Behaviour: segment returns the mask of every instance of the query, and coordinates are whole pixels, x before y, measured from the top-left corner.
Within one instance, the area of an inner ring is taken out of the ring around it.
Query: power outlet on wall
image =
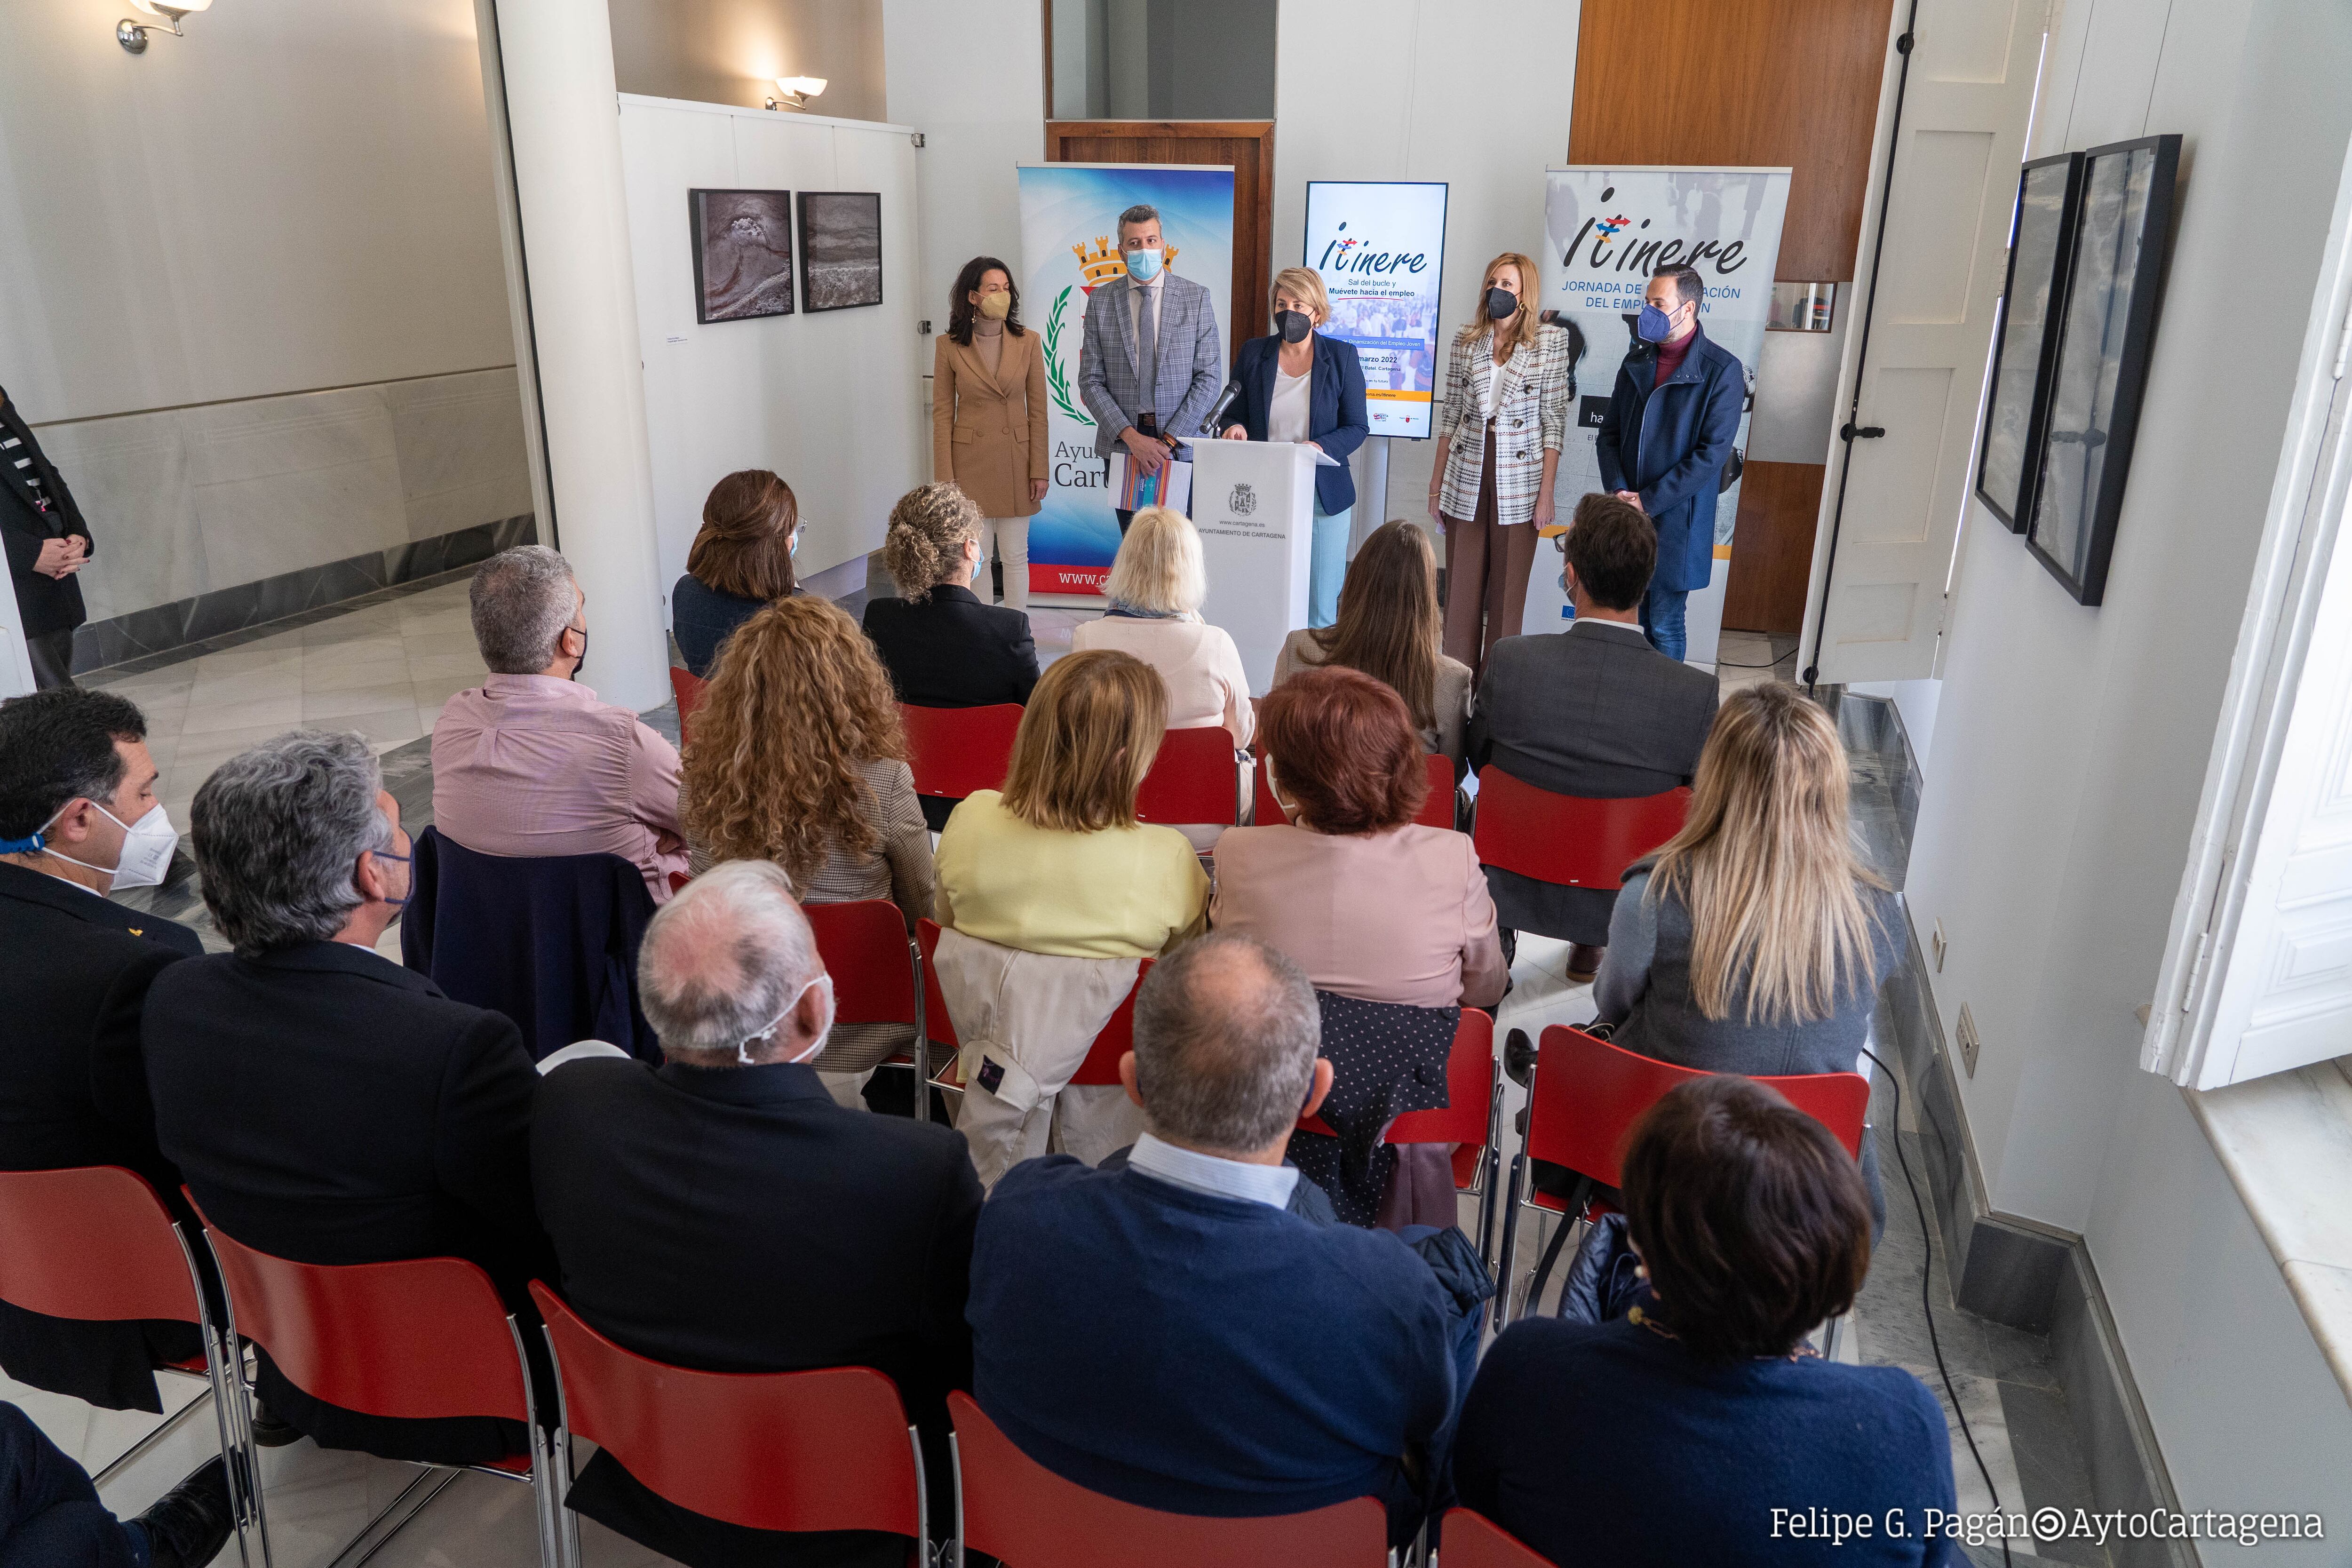
[[[1932,924],[1931,943],[1934,973],[1942,973],[1948,949],[1948,942],[1938,919]]]
[[[1958,1042],[1967,1077],[1972,1078],[1976,1069],[1980,1046],[1980,1037],[1969,1009],[1964,1003],[1959,1010],[1956,1031]]]

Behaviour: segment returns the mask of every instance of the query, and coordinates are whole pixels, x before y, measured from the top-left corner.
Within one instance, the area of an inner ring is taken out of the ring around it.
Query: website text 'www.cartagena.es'
[[[2210,1540],[2252,1546],[2271,1540],[2325,1539],[2324,1521],[2319,1514],[2214,1510],[2096,1510],[2045,1507],[2032,1512],[1963,1512],[1929,1509],[1914,1511],[1898,1507],[1875,1515],[1811,1508],[1771,1509],[1770,1533],[1773,1539],[1810,1539],[1841,1545],[1850,1541],[1945,1538],[1980,1547],[2001,1542],[2084,1540],[2099,1544],[2126,1540]]]

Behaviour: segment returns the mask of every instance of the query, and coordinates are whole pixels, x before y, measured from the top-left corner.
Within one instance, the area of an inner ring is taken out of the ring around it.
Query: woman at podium
[[[1240,344],[1234,376],[1241,390],[1223,434],[1226,438],[1304,443],[1316,447],[1339,466],[1317,468],[1309,589],[1309,626],[1325,627],[1336,621],[1355,491],[1348,461],[1369,434],[1365,381],[1355,346],[1318,331],[1329,315],[1328,297],[1318,272],[1291,267],[1276,273],[1270,294],[1275,333]]]

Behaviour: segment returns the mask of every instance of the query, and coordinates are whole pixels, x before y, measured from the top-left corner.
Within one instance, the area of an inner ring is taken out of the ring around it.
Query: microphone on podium
[[[1205,416],[1201,426],[1201,432],[1205,435],[1214,435],[1218,425],[1241,395],[1242,387],[1237,378],[1229,382]]]

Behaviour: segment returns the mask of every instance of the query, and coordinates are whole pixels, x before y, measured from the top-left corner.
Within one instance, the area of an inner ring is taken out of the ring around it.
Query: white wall
[[[881,0],[607,0],[614,46],[614,76],[619,91],[647,96],[683,99],[758,109],[776,92],[775,78],[802,76],[825,79],[826,89],[806,111],[831,118],[886,120]]]
[[[530,511],[471,0],[237,0],[188,19],[185,37],[157,37],[135,58],[114,42],[115,8],[83,0],[10,0],[8,89],[0,94],[0,381],[35,423],[96,529],[100,555],[82,584],[100,620]]]
[[[889,119],[922,131],[927,145],[915,155],[922,227],[917,279],[922,315],[931,320],[935,332],[945,328],[950,290],[963,263],[977,254],[992,254],[1019,267],[1021,240],[1016,163],[1043,159],[1044,77],[1040,11],[1035,0],[882,0]],[[927,339],[921,369],[929,374],[931,351]]]
[[[1484,264],[1504,249],[1537,255],[1544,248],[1545,169],[1566,162],[1580,7],[1579,0],[1282,0],[1279,16],[1273,257],[1275,268],[1299,264],[1304,242],[1306,183],[1310,180],[1443,180],[1450,183],[1441,320],[1447,335],[1468,318]],[[1434,440],[1391,442],[1388,514],[1424,521]],[[1485,91],[1475,86],[1486,38],[1510,37],[1532,83]]]
[[[2079,0],[2067,5],[2050,54],[2030,156],[2168,130],[2186,135],[2176,240],[2105,606],[2082,608],[1980,508],[1965,529],[1941,696],[1906,893],[1918,928],[1940,921],[1951,948],[1932,989],[1948,1037],[1966,1003],[1985,1041],[1977,1074],[1960,1086],[1994,1207],[2084,1233],[2174,1479],[2187,1507],[2321,1507],[2342,1535],[2343,1475],[2352,1472],[2352,1418],[2241,1203],[2175,1089],[2137,1069],[2138,1005],[2149,1001],[2232,649],[2330,208],[2326,199],[2352,137],[2352,13],[2321,0]],[[2320,1549],[2273,1544],[2264,1561],[2342,1563],[2341,1539]]]
[[[919,422],[921,385],[930,340],[918,335],[917,153],[903,128],[623,96],[621,134],[646,391],[661,589],[681,574],[710,485],[734,469],[767,467],[793,485],[805,528],[797,565],[812,574],[879,547],[891,504],[927,473],[929,434]],[[688,194],[694,186],[877,192],[882,199],[883,305],[698,325]]]
[[[115,8],[82,0],[9,0],[8,89],[0,95],[0,376],[34,420],[47,422],[509,365],[513,362],[471,0],[235,0],[188,20],[185,38],[158,37],[137,58],[114,42]]]

